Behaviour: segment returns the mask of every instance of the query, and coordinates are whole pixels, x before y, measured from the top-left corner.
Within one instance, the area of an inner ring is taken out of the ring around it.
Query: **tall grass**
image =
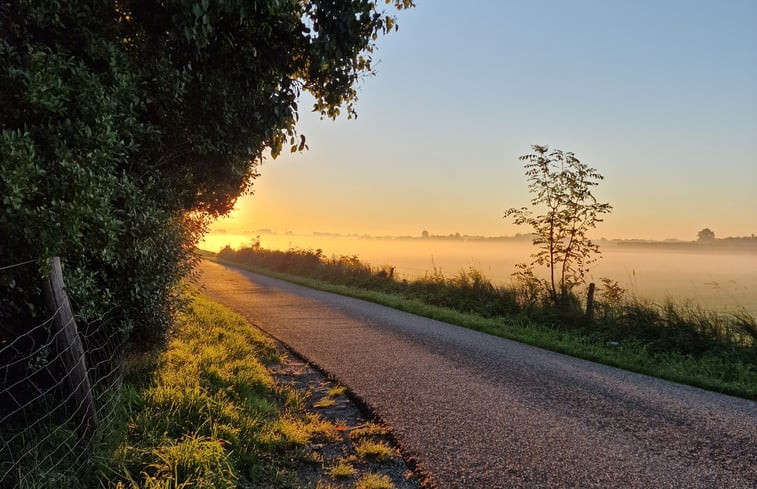
[[[301,448],[321,431],[322,421],[305,413],[301,396],[291,389],[276,384],[264,364],[279,358],[271,341],[252,328],[239,316],[201,296],[197,296],[188,310],[177,322],[166,350],[148,362],[133,362],[125,381],[123,402],[127,407],[128,422],[111,457],[102,464],[100,483],[102,487],[131,488],[185,488],[296,487],[296,470],[304,455]]]
[[[513,286],[495,285],[477,269],[462,270],[455,276],[446,276],[438,270],[411,281],[398,279],[390,266],[374,267],[354,255],[326,257],[321,250],[291,249],[287,251],[268,250],[257,245],[235,251],[228,247],[219,252],[216,259],[260,270],[286,274],[337,286],[338,291],[502,336],[512,338],[621,367],[750,398],[757,398],[757,321],[744,311],[733,314],[715,312],[690,303],[652,303],[629,294],[612,281],[604,279],[598,290],[595,311],[591,321],[587,320],[582,299],[574,294],[563,304],[555,306],[539,286],[537,279],[522,270],[516,271]]]

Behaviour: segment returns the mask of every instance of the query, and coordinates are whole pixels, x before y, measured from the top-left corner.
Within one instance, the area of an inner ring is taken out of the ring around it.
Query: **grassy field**
[[[654,376],[751,399],[757,399],[757,322],[747,313],[732,315],[720,314],[689,304],[656,304],[627,296],[616,284],[608,283],[598,294],[594,318],[588,322],[579,299],[575,298],[568,307],[556,308],[543,301],[527,283],[518,288],[506,288],[493,285],[479,271],[471,270],[449,278],[437,273],[412,281],[394,279],[392,267],[374,268],[354,256],[324,257],[319,250],[292,250],[281,252],[254,247],[233,251],[227,248],[217,255],[205,254],[209,258],[307,286],[371,301],[409,312],[575,356]]]

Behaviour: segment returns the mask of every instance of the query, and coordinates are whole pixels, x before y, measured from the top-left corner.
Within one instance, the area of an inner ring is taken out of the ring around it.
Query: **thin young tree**
[[[521,156],[519,160],[525,162],[525,169],[530,191],[534,196],[531,201],[532,210],[526,207],[507,209],[504,218],[512,217],[515,225],[531,225],[534,234],[533,243],[539,249],[531,255],[533,260],[529,267],[520,266],[530,270],[534,265],[545,266],[549,269],[549,280],[543,281],[550,299],[555,304],[565,304],[573,288],[585,282],[585,275],[589,270],[588,266],[596,261],[600,255],[599,246],[588,237],[588,231],[602,221],[600,215],[611,212],[611,204],[598,202],[591,191],[604,177],[594,169],[581,162],[573,153],[556,150],[549,151],[548,146],[532,145],[534,153]]]

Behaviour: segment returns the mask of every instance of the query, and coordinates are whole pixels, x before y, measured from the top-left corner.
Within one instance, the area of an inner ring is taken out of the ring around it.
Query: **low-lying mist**
[[[599,283],[600,277],[607,277],[617,281],[636,296],[661,302],[668,298],[678,301],[690,300],[697,304],[719,311],[736,312],[739,307],[757,316],[757,253],[754,249],[710,251],[689,247],[678,250],[668,247],[626,247],[610,242],[601,247],[602,257],[592,268],[586,279]],[[475,268],[497,283],[509,283],[516,263],[531,261],[529,255],[535,250],[529,241],[519,240],[497,241],[477,241],[422,239],[402,239],[285,235],[264,235],[260,237],[261,246],[270,249],[308,248],[321,249],[327,255],[356,255],[375,266],[388,265],[395,267],[395,275],[411,279],[439,269],[447,275],[454,275],[462,269]],[[203,248],[212,251],[218,251],[226,245],[236,248],[254,243],[255,237],[246,235],[211,234],[205,237]]]

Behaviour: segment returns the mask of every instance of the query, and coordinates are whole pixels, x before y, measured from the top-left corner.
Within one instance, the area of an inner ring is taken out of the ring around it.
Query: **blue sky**
[[[321,231],[387,234],[453,233],[499,235],[521,231],[502,219],[503,209],[529,202],[520,156],[533,144],[545,144],[574,153],[607,177],[595,194],[616,208],[597,231],[597,236],[695,239],[698,229],[710,226],[718,236],[757,234],[757,1],[475,1],[417,0],[417,8],[399,13],[399,31],[379,40],[377,76],[361,83],[357,120],[322,121],[314,114],[302,113],[300,130],[308,137],[309,151],[265,161],[253,196],[241,199],[232,219],[219,222],[216,227],[238,232],[264,228],[302,232]]]

